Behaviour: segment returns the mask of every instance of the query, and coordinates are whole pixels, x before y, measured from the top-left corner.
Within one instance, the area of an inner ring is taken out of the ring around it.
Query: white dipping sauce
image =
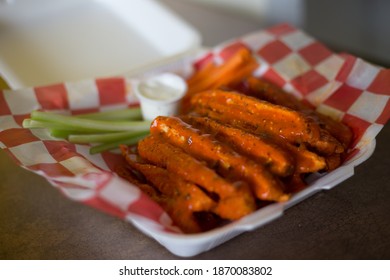
[[[180,98],[182,95],[182,89],[180,89],[174,86],[170,85],[158,80],[150,80],[152,81],[147,81],[139,85],[139,90],[142,95],[153,100],[170,100]]]
[[[143,118],[146,120],[152,120],[158,116],[169,116],[177,114],[179,107],[181,98],[184,96],[187,90],[187,85],[185,80],[180,76],[170,73],[164,73],[142,81],[136,84],[134,88],[136,95],[140,101]]]

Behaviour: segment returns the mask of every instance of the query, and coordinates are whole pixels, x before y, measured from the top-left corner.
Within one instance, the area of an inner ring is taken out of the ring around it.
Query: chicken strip
[[[328,134],[322,132],[319,126],[310,118],[298,112],[288,108],[277,105],[235,92],[231,92],[219,90],[206,91],[195,94],[191,99],[192,109],[195,112],[235,126],[244,127],[251,130],[255,133],[264,133],[279,136],[284,138],[291,143],[297,144],[306,143],[319,152],[326,154],[330,151],[334,151],[343,152],[343,147],[334,137],[331,142],[329,137],[323,137]]]
[[[351,130],[348,126],[316,111],[313,108],[299,100],[294,96],[285,92],[284,90],[269,82],[253,77],[248,77],[239,83],[231,86],[233,88],[247,95],[279,105],[295,110],[299,111],[315,120],[320,126],[326,130],[341,143],[346,150],[348,148],[352,140],[353,135]]]
[[[204,113],[211,110],[214,114],[220,115],[224,122],[239,122],[255,128],[259,128],[263,131],[281,136],[292,142],[300,141],[301,142],[309,142],[320,138],[320,133],[319,127],[296,111],[279,106],[234,92],[230,92],[219,90],[214,90],[210,91],[204,91],[196,94],[191,98],[192,109],[196,112]]]
[[[248,186],[244,185],[240,186],[234,185],[221,177],[213,170],[209,168],[203,163],[183,151],[182,149],[172,145],[162,138],[155,135],[150,135],[138,143],[138,152],[140,156],[153,164],[162,167],[186,180],[199,185],[209,193],[218,195],[218,204],[224,205],[228,200],[232,207],[219,207],[213,211],[222,218],[232,220],[238,219],[254,211],[256,206],[251,192]]]
[[[253,160],[263,163],[274,175],[285,177],[291,175],[294,171],[294,157],[287,151],[273,142],[263,138],[258,137],[243,130],[222,124],[207,117],[183,116],[182,119],[196,128],[201,130],[203,132],[212,134],[219,141],[227,143],[231,146],[238,152],[253,159]]]
[[[123,145],[121,145],[121,151],[130,167],[141,173],[160,193],[166,197],[166,199],[162,200],[162,206],[182,230],[188,233],[200,232],[201,228],[197,222],[193,214],[195,212],[208,211],[215,207],[215,202],[210,198],[195,185],[173,174],[162,168],[148,164],[137,162],[134,154],[128,153],[128,149]]]
[[[284,147],[290,151],[293,155],[295,157],[296,163],[295,173],[302,174],[311,173],[320,171],[325,170],[327,166],[326,163],[325,158],[318,155],[310,151],[303,145],[297,147],[288,143],[284,143]]]
[[[191,96],[200,91],[219,88],[220,86],[227,85],[231,83],[236,83],[244,78],[249,76],[258,66],[257,60],[255,58],[248,49],[243,47],[239,49],[229,58],[222,64],[218,65],[211,61],[201,69],[197,71],[187,80],[188,90],[182,101],[181,112],[184,113],[188,112]]]
[[[283,184],[275,177],[262,165],[258,164],[244,156],[237,153],[228,146],[217,141],[210,135],[203,135],[200,131],[193,128],[178,118],[174,117],[164,117],[160,116],[153,121],[151,127],[151,133],[154,135],[160,135],[172,144],[181,148],[188,153],[197,158],[205,161],[210,165],[219,168],[219,172],[226,174],[231,174],[248,182],[251,186],[257,198],[262,200],[281,201],[287,200],[290,196],[283,192]]]

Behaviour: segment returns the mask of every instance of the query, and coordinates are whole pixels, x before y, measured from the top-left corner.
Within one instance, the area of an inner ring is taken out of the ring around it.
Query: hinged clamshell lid
[[[0,75],[12,89],[49,84],[53,83],[124,74],[151,63],[187,52],[199,48],[201,39],[197,31],[169,10],[154,0],[138,0],[134,1],[116,0],[101,0],[87,1],[65,0],[37,0],[33,1],[25,0],[0,1]]]

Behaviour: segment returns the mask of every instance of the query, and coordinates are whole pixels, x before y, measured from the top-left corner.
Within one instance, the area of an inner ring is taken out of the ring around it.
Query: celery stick
[[[45,121],[41,121],[29,119],[24,119],[22,123],[23,128],[46,128],[50,129],[52,128],[57,129],[64,128],[64,126],[62,125],[58,125],[58,124]]]
[[[115,132],[111,133],[95,134],[79,134],[69,135],[68,140],[73,143],[105,143],[112,142],[125,139],[139,136],[143,135],[147,135],[149,133],[149,129],[144,131],[139,131],[133,132],[135,131]]]
[[[73,132],[73,134],[86,133],[97,133],[102,130],[100,130],[85,128],[80,128],[78,129],[73,126],[70,126],[66,124],[60,124],[48,121],[41,121],[29,119],[24,119],[22,123],[23,128],[46,128],[50,130],[52,132],[58,130]]]
[[[87,134],[90,133],[96,133],[98,132],[77,131],[73,130],[55,129],[50,129],[50,135],[57,138],[61,138],[68,139],[69,136],[72,135],[83,133]]]
[[[51,129],[50,131],[50,135],[54,137],[59,138],[67,139],[69,135],[77,133],[75,131],[65,130],[55,129]]]
[[[95,120],[79,118],[74,116],[69,116],[57,114],[46,112],[36,111],[31,112],[31,119],[39,121],[43,121],[50,122],[63,125],[66,129],[70,129],[77,130],[84,129],[95,130],[104,132],[115,131],[144,131],[149,129],[150,123],[149,121],[111,121]]]
[[[142,115],[141,110],[138,106],[133,108],[119,109],[115,110],[105,111],[93,113],[89,113],[76,115],[76,117],[88,119],[101,120],[108,120],[112,121],[121,120],[129,120],[127,121],[136,120],[142,120]]]
[[[65,125],[54,123],[46,121],[41,121],[29,119],[24,119],[22,123],[23,128],[39,128],[58,129],[67,129],[67,126]]]
[[[115,141],[111,142],[105,143],[91,147],[89,151],[91,155],[92,154],[101,153],[101,152],[114,149],[120,147],[118,146],[122,144],[127,145],[133,145],[144,138],[147,134],[147,133],[141,135],[125,139]]]

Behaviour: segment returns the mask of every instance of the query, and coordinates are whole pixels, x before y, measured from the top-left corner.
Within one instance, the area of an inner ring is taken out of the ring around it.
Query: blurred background
[[[183,17],[187,21],[201,32],[204,46],[212,46],[224,40],[230,39],[232,34],[240,35],[281,22],[286,22],[303,29],[312,36],[320,40],[336,51],[347,52],[363,57],[371,62],[386,66],[390,66],[390,1],[384,0],[330,0],[324,1],[294,0],[164,0],[159,0]]]
[[[200,46],[211,47],[230,39],[280,23],[287,23],[302,29],[316,39],[324,43],[335,52],[348,52],[381,66],[390,67],[390,0],[319,0],[315,1],[301,0],[140,0],[88,0],[0,0],[0,88],[7,87],[5,80],[11,88],[15,88],[96,77],[127,73],[173,55],[196,49]],[[174,20],[171,11],[184,20]]]

